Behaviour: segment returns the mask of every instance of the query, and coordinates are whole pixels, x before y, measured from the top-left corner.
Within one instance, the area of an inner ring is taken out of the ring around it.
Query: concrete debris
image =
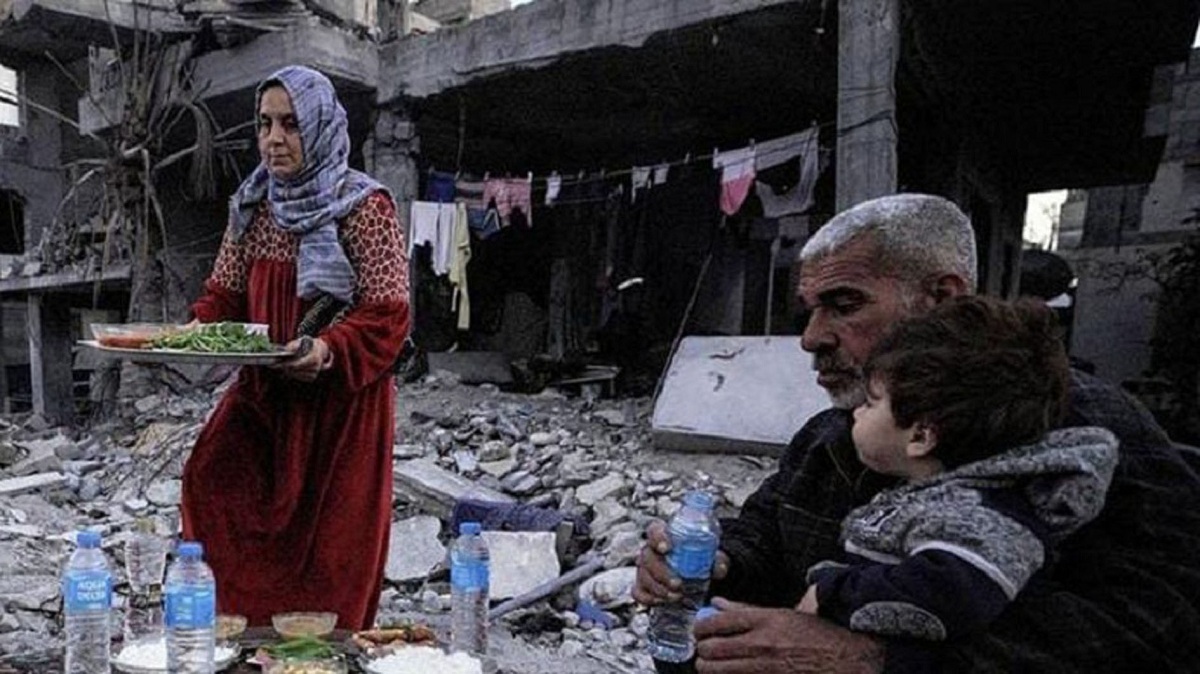
[[[153,483],[146,492],[146,499],[152,504],[160,508],[168,508],[180,505],[182,493],[182,482],[178,479],[171,480],[159,481]]]
[[[57,472],[51,472],[27,476],[4,479],[0,479],[0,496],[11,496],[37,490],[58,487],[67,483],[67,476]]]
[[[634,603],[632,591],[636,576],[636,568],[630,566],[609,570],[586,581],[580,586],[578,595],[580,600],[591,601],[602,608],[609,609],[616,608]]]
[[[436,517],[426,516],[419,516],[392,523],[389,552],[385,573],[387,580],[393,582],[399,582],[426,578],[431,570],[445,560],[447,548],[438,540],[441,529],[441,523]]]
[[[473,482],[452,472],[443,469],[425,459],[399,462],[394,469],[395,485],[398,492],[421,505],[425,511],[448,520],[454,504],[458,500],[470,498],[489,501],[512,502],[511,497]]]
[[[483,535],[489,549],[490,565],[490,598],[494,600],[505,599],[525,593],[542,584],[558,577],[560,573],[560,566],[556,551],[556,538],[553,532],[514,532],[486,531]]]
[[[702,487],[719,496],[723,515],[730,514],[773,469],[774,459],[748,463],[736,457],[651,451],[650,400],[571,396],[552,390],[530,396],[460,383],[460,376],[435,370],[433,376],[398,387],[394,460],[394,516],[379,621],[418,620],[444,630],[449,621],[450,587],[445,573],[453,504],[465,498],[550,508],[586,525],[555,532],[487,532],[492,553],[492,583],[495,612],[492,645],[503,671],[607,673],[653,671],[645,655],[646,615],[635,608],[630,594],[644,528],[651,519],[671,517],[687,489]],[[179,535],[180,480],[184,461],[221,391],[176,392],[147,390],[121,404],[114,416],[83,430],[59,429],[34,415],[0,417],[0,657],[60,644],[58,577],[79,528],[100,530],[112,567],[123,577],[123,543],[138,516],[152,517],[161,536]]]
[[[601,500],[629,490],[629,485],[623,476],[610,474],[594,482],[579,487],[576,492],[576,499],[586,505],[594,505]]]

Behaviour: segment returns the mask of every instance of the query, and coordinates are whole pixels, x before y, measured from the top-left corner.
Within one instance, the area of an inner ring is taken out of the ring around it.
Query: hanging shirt
[[[713,166],[721,171],[721,185],[720,206],[723,213],[731,216],[737,213],[747,197],[756,177],[755,164],[755,147],[748,147],[716,154],[713,158]]]

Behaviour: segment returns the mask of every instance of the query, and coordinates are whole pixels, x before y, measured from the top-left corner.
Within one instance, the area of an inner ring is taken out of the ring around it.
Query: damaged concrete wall
[[[15,191],[24,202],[26,251],[32,249],[40,238],[41,230],[53,220],[62,194],[62,134],[60,121],[27,105],[22,126],[18,128],[6,127],[0,133],[0,188]],[[19,74],[22,93],[32,101],[55,110],[61,110],[63,101],[58,83],[61,77],[54,64],[31,64]]]
[[[412,6],[413,10],[440,23],[450,25],[464,23],[478,18],[510,9],[511,5],[510,0],[421,0]]]

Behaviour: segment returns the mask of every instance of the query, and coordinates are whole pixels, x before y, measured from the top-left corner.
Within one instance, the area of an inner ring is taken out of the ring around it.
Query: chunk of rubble
[[[633,567],[622,567],[604,572],[585,581],[579,588],[578,596],[581,601],[590,601],[605,609],[611,609],[633,604],[632,592],[636,577],[637,569]]]
[[[511,598],[525,593],[559,576],[561,569],[556,550],[556,536],[554,532],[526,532],[484,531],[483,536],[489,549],[490,565],[490,598],[494,600]]]
[[[604,499],[630,490],[630,486],[622,475],[611,474],[593,482],[579,486],[576,492],[576,499],[581,503],[592,506]]]
[[[388,558],[385,570],[385,577],[392,582],[400,582],[424,578],[439,564],[445,560],[446,548],[438,539],[441,529],[441,523],[436,517],[426,516],[418,516],[392,523]]]

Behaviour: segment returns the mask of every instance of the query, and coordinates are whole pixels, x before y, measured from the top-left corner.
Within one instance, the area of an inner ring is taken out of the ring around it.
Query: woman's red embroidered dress
[[[341,628],[362,629],[373,625],[388,551],[391,512],[394,391],[391,369],[409,329],[406,253],[392,200],[376,191],[340,224],[345,251],[356,271],[355,301],[346,315],[319,335],[329,345],[335,363],[311,384],[289,379],[266,367],[243,367],[200,435],[183,473],[183,509],[184,538],[201,541],[217,580],[219,611],[247,615],[252,625],[268,624],[273,613],[294,610],[337,611]],[[278,228],[264,202],[240,242],[226,235],[203,297],[192,306],[201,322],[229,320],[269,324],[272,341],[283,344],[295,338],[295,329],[309,303],[296,297],[296,263],[299,238]]]

